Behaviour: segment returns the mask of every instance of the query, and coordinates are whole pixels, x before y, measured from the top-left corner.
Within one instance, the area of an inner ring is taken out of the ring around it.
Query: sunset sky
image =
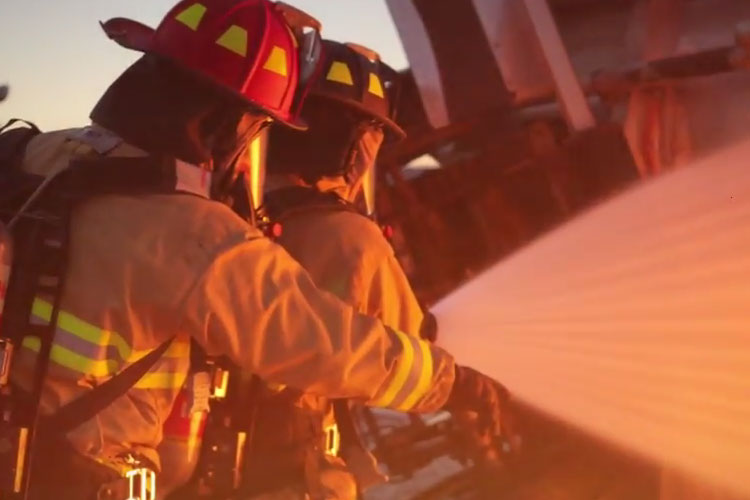
[[[35,122],[44,130],[77,126],[88,122],[88,113],[107,86],[138,54],[124,49],[107,39],[97,22],[114,17],[129,17],[154,26],[176,0],[1,0],[0,14],[0,82],[11,85],[10,97],[0,105],[0,119],[3,123],[11,117],[22,117]],[[380,52],[384,60],[399,69],[407,65],[406,60],[384,0],[285,0],[307,11],[324,23],[324,37],[367,45]]]

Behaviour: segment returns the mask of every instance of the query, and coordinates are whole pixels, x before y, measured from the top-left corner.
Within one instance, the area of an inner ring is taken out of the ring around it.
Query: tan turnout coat
[[[74,447],[83,454],[105,462],[125,451],[138,451],[158,463],[155,448],[161,439],[161,427],[188,373],[190,338],[197,340],[210,355],[226,355],[242,367],[275,384],[282,384],[325,397],[346,397],[385,407],[411,406],[412,411],[432,410],[444,404],[453,379],[453,359],[440,349],[384,326],[375,319],[360,315],[332,295],[318,290],[309,275],[279,246],[263,237],[225,206],[194,194],[137,196],[111,195],[93,199],[80,206],[73,215],[71,253],[67,282],[42,401],[42,411],[48,414],[110,377],[171,337],[177,338],[162,359],[128,393],[94,418],[67,435]],[[121,141],[96,150],[97,139],[88,144],[78,129],[40,135],[28,145],[24,167],[27,171],[47,174],[67,165],[71,158],[101,154],[117,156],[143,154]],[[27,337],[14,374],[16,381],[27,388],[31,377],[30,363],[40,343]],[[31,320],[49,320],[49,298],[37,298]]]

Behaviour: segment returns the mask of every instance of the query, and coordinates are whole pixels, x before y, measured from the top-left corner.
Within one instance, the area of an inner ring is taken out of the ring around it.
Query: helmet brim
[[[240,98],[245,102],[249,104],[254,108],[266,114],[272,118],[278,123],[294,130],[302,131],[306,131],[309,127],[306,121],[299,117],[292,117],[283,115],[260,105],[236,92],[233,92],[236,96]]]
[[[320,92],[311,93],[307,98],[320,98],[334,101],[348,108],[354,109],[358,112],[383,124],[389,133],[398,140],[402,140],[406,138],[407,134],[396,122],[389,118],[378,115],[359,103],[355,102],[332,93]]]
[[[126,18],[116,17],[99,23],[105,34],[119,45],[125,48],[141,52],[148,52],[151,48],[155,33],[154,29],[146,25],[131,19]]]

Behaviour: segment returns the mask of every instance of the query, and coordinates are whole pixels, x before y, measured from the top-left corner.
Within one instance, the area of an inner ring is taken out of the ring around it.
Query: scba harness
[[[155,498],[155,482],[152,466],[142,457],[130,454],[117,458],[117,464],[102,465],[78,455],[66,442],[65,434],[91,418],[127,392],[160,359],[172,342],[168,340],[106,381],[61,408],[51,416],[41,415],[38,409],[54,340],[67,271],[70,236],[71,214],[80,204],[95,197],[111,194],[143,195],[150,194],[175,194],[191,192],[183,177],[198,169],[170,158],[143,157],[125,158],[101,156],[121,143],[120,139],[108,132],[90,126],[75,133],[75,140],[89,144],[98,155],[92,158],[73,159],[58,173],[45,177],[24,172],[21,167],[27,144],[41,132],[31,124],[6,130],[13,125],[26,122],[13,120],[0,130],[0,208],[2,237],[0,249],[2,313],[0,328],[0,497],[4,499],[46,498],[49,493],[33,493],[41,483],[53,488],[49,470],[75,470],[73,462],[79,461],[82,470],[80,498],[147,499]],[[15,354],[28,338],[37,344],[33,383],[30,393],[14,386],[10,376]],[[51,311],[47,323],[31,322],[32,305],[39,295],[50,299]],[[45,472],[45,478],[38,482],[32,468]]]

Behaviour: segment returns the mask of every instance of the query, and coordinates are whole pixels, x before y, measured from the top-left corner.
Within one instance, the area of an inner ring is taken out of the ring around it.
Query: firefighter
[[[401,139],[406,135],[393,119],[398,90],[397,73],[381,61],[377,54],[361,46],[325,40],[323,44],[324,62],[305,102],[302,115],[311,128],[304,132],[272,127],[269,137],[268,166],[268,187],[261,213],[280,228],[279,243],[306,268],[317,285],[353,305],[357,311],[381,319],[385,324],[418,337],[423,321],[423,312],[382,230],[370,217],[374,214],[375,160],[384,139]],[[330,400],[285,389],[279,392],[268,391],[262,401],[257,419],[253,446],[246,473],[248,497],[281,490],[290,498],[354,499],[360,490],[383,480],[370,454],[359,444],[349,410],[344,401],[336,401],[335,413]],[[409,401],[394,401],[396,408],[410,410]]]
[[[39,411],[50,424],[39,429],[31,451],[31,499],[126,498],[132,470],[158,470],[161,428],[189,371],[191,338],[210,355],[222,355],[268,381],[322,396],[351,398],[376,406],[428,411],[444,406],[474,408],[495,423],[502,395],[495,382],[469,369],[457,368],[448,353],[363,315],[316,288],[308,274],[288,254],[222,204],[227,186],[234,181],[237,152],[272,119],[297,128],[304,127],[297,114],[313,53],[307,37],[296,40],[287,22],[298,21],[302,14],[266,0],[184,0],[171,9],[157,29],[113,29],[112,35],[124,45],[146,52],[109,87],[91,113],[91,127],[42,134],[32,139],[23,153],[22,172],[47,179],[24,209],[33,211],[27,220],[68,220],[59,239],[43,241],[45,251],[66,248],[62,279],[25,283],[23,289],[60,289],[59,295],[34,294],[27,310],[17,311],[18,269],[14,261],[3,317],[3,335],[13,335],[11,318],[25,315],[29,324],[24,331],[51,333],[43,338],[25,335],[14,359],[13,382],[21,391],[40,396]],[[54,196],[58,177],[82,188],[113,178],[119,183],[72,207],[69,218],[33,212],[34,204]],[[124,393],[103,405],[90,396],[119,391],[125,385]],[[27,248],[19,253],[27,263],[39,249]],[[42,378],[34,360],[46,358]],[[92,418],[81,409],[98,408]]]

